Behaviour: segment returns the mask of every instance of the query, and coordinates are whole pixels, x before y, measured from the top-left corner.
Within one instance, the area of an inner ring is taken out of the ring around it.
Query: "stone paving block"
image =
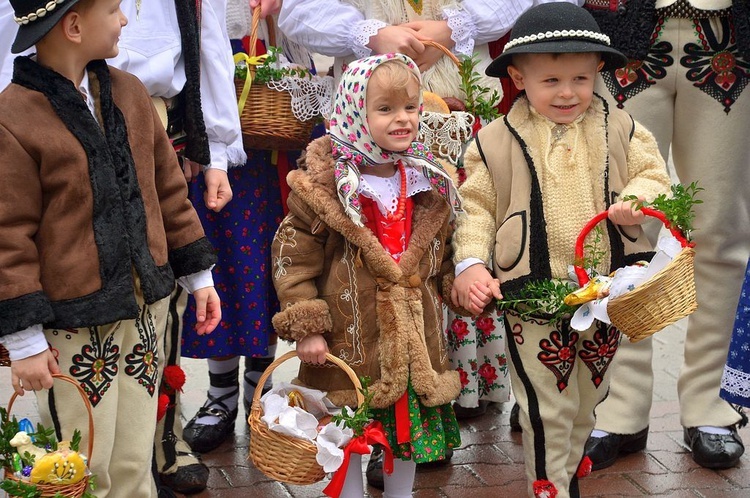
[[[484,464],[473,464],[471,467],[479,479],[488,487],[506,486],[516,482],[521,482],[525,483],[525,472],[524,467],[516,464],[510,465],[501,465],[503,466]]]
[[[594,473],[589,476],[579,480],[579,487],[582,496],[592,497],[601,496],[643,496],[643,490],[638,487],[624,475],[608,475],[598,476]]]
[[[669,473],[665,475],[654,475],[642,473],[634,473],[629,475],[635,484],[643,489],[647,494],[665,494],[674,492],[680,490],[698,490],[702,489],[723,490],[731,490],[733,486],[714,471],[700,468],[686,472],[680,473]]]

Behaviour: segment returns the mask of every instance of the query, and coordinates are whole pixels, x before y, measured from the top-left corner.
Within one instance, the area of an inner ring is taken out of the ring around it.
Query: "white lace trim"
[[[367,19],[355,24],[349,34],[349,45],[358,58],[362,58],[370,56],[373,51],[366,45],[370,42],[370,38],[377,34],[378,30],[388,25],[384,22],[376,19]]]
[[[393,213],[396,211],[398,204],[398,199],[400,192],[400,176],[398,173],[390,177],[380,177],[366,174],[362,174],[359,189],[359,193],[376,201],[376,203],[382,214]],[[420,192],[432,190],[429,180],[423,176],[421,172],[409,166],[406,166],[407,182],[407,197],[411,197]]]
[[[422,142],[437,156],[447,160],[456,165],[461,155],[463,145],[472,138],[472,129],[476,118],[471,113],[456,111],[449,114],[445,114],[433,112],[424,112],[421,121],[418,140]]]
[[[455,43],[453,51],[462,55],[471,56],[473,52],[475,43],[474,41],[477,36],[477,28],[470,14],[466,11],[462,9],[452,8],[445,8],[443,11],[443,16],[452,32],[450,37]]]
[[[727,366],[726,366],[722,377],[721,388],[725,391],[733,395],[747,399],[750,399],[750,374]]]
[[[318,115],[329,118],[332,110],[333,92],[333,78],[329,76],[313,76],[309,78],[303,78],[286,76],[279,80],[268,82],[267,86],[278,91],[288,91],[291,96],[292,113],[299,121],[306,121]]]

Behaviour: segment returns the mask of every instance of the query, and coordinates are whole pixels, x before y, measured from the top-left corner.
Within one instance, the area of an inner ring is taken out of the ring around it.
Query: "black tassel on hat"
[[[181,36],[182,54],[185,63],[186,83],[182,92],[185,132],[187,136],[185,155],[188,159],[202,165],[210,164],[210,149],[201,105],[200,82],[200,28],[198,12],[198,6],[194,0],[175,0],[177,18]]]

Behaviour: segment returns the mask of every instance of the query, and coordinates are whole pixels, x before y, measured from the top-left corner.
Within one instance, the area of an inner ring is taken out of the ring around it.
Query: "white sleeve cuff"
[[[477,27],[469,12],[463,9],[451,8],[445,8],[443,11],[443,19],[447,21],[448,27],[452,30],[451,37],[455,44],[453,51],[462,55],[471,56],[474,50],[475,40],[477,33]]]
[[[44,334],[42,324],[37,324],[20,331],[0,337],[0,343],[8,350],[11,361],[21,360],[38,354],[48,349],[49,345]]]
[[[214,286],[213,278],[211,272],[213,264],[211,268],[195,273],[178,278],[176,282],[188,292],[192,294],[195,291],[206,287],[210,287]]]
[[[382,28],[388,26],[388,24],[376,19],[368,19],[355,24],[349,33],[349,45],[357,57],[360,58],[371,56],[372,51],[368,46],[371,37],[375,35]]]
[[[455,276],[457,276],[469,267],[476,264],[481,264],[484,266],[486,266],[482,260],[478,258],[467,258],[456,264],[455,269]]]

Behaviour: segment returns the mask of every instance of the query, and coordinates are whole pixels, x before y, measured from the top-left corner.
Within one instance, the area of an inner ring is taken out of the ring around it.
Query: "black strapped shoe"
[[[233,397],[239,397],[238,373],[239,368],[223,374],[213,374],[209,372],[212,387],[235,387],[233,391],[217,397],[208,393],[206,402],[186,425],[183,431],[183,439],[195,452],[204,453],[214,450],[233,434],[238,411],[236,407],[230,411],[224,401]],[[197,424],[196,420],[208,416],[214,416],[220,419],[216,424],[209,425]]]

